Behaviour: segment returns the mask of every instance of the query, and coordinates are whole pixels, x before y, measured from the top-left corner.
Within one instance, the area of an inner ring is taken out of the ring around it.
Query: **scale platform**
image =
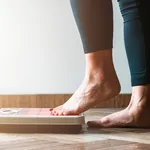
[[[49,108],[0,108],[0,132],[7,133],[78,133],[82,132],[82,125],[85,124],[84,114],[79,115],[65,116],[54,116],[50,114]]]

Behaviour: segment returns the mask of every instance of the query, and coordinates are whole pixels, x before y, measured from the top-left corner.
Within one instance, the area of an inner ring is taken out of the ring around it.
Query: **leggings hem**
[[[89,50],[89,49],[84,51],[84,54],[96,52],[101,51],[108,50],[112,50],[113,49],[113,45],[112,47],[109,47],[101,48],[93,50]]]
[[[150,83],[150,81],[146,78],[148,77],[143,77],[134,79],[132,77],[131,81],[132,80],[131,84],[133,85],[131,86],[141,86],[139,85],[143,86],[141,85],[145,86],[143,85],[149,85]]]

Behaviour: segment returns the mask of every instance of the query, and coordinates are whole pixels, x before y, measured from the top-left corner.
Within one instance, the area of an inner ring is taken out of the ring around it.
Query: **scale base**
[[[7,133],[78,133],[82,132],[82,125],[85,124],[84,116],[83,114],[76,116],[52,116],[49,111],[49,108],[1,108],[0,111],[0,132]]]

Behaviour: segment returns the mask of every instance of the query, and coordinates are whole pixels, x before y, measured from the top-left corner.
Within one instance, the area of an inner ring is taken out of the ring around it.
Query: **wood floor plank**
[[[30,134],[5,134],[0,133],[0,150],[54,150],[71,150],[69,149],[78,150],[150,150],[150,129],[127,128],[105,128],[87,129],[85,128],[83,133],[77,134]],[[85,115],[86,121],[100,118],[106,115],[119,110],[120,109],[90,109],[89,111],[85,112]]]
[[[109,139],[107,140],[103,140],[91,142],[87,142],[78,144],[75,144],[63,146],[58,146],[57,148],[61,150],[70,149],[74,149],[78,150],[83,149],[90,150],[94,150],[99,148],[100,149],[108,147],[118,146],[119,145],[123,145],[130,144],[130,142],[125,141],[113,140]]]
[[[27,149],[25,150],[33,149],[31,150],[37,149],[41,149],[50,148],[54,150],[56,149],[61,150],[78,149],[82,149],[82,148],[86,149],[91,150],[99,148],[104,148],[123,145],[130,144],[131,142],[115,140],[107,139],[109,140],[103,140],[91,142],[86,142],[70,144],[66,144],[59,141],[60,140],[53,142],[55,141],[40,140],[30,139],[29,141],[27,140],[21,140],[13,142],[6,142],[2,144],[0,144],[0,149],[6,149],[11,148],[11,150],[20,150]]]
[[[143,144],[135,143],[133,144],[125,145],[117,146],[106,148],[98,149],[100,148],[94,150],[150,150],[150,145],[146,144]]]

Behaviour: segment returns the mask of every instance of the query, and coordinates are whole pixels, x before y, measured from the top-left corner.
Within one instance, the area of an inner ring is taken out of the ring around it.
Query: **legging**
[[[150,0],[118,0],[120,11],[122,15],[124,22],[124,41],[130,70],[131,76],[131,80],[132,86],[146,85],[150,84],[150,25],[149,21],[150,17]],[[80,33],[83,46],[85,54],[102,50],[107,50],[113,48],[113,17],[112,0],[70,0],[70,2],[73,14]]]

